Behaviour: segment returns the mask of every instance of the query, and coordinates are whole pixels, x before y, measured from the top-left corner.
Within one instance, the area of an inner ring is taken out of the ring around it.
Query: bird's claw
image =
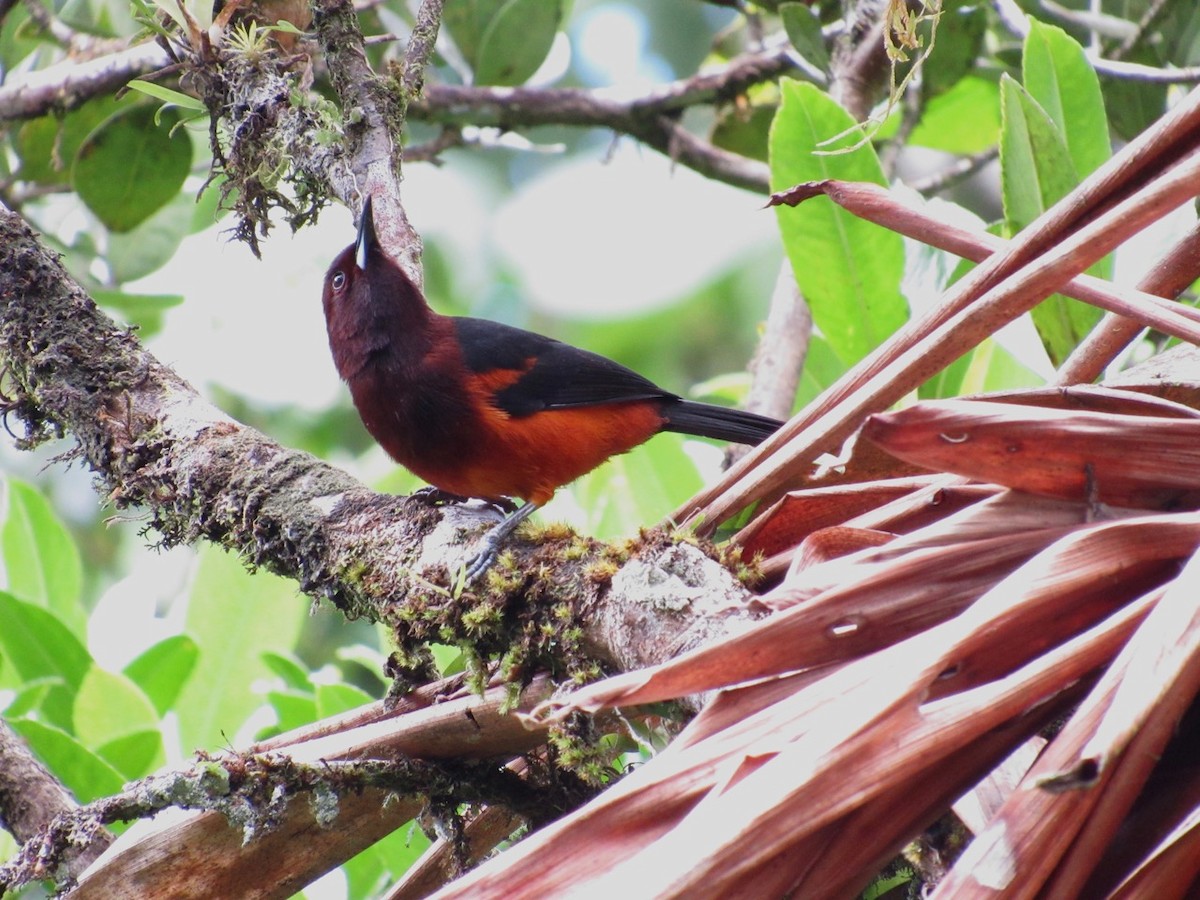
[[[497,548],[488,546],[481,550],[468,564],[464,573],[463,586],[468,588],[493,565],[497,557]]]
[[[433,507],[452,503],[464,503],[471,498],[456,494],[431,486],[427,486],[414,491],[409,498]]]

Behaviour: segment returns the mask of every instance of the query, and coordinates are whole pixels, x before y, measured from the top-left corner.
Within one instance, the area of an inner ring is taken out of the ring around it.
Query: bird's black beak
[[[373,219],[372,199],[369,194],[364,201],[355,248],[355,260],[357,268],[361,271],[365,271],[370,257],[379,246]]]

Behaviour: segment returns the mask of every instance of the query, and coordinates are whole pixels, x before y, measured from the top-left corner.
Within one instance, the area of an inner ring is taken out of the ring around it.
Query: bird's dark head
[[[403,270],[383,249],[376,232],[371,199],[369,195],[364,203],[356,240],[336,257],[325,276],[322,298],[331,349],[340,374],[347,379],[357,371],[371,354],[420,330],[431,311],[420,291]]]

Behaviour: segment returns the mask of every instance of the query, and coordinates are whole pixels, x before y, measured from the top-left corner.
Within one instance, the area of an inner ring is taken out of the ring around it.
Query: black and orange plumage
[[[487,569],[500,546],[522,520],[550,499],[556,489],[664,430],[757,445],[780,426],[780,421],[751,413],[683,399],[610,359],[537,334],[487,320],[439,315],[377,240],[369,196],[364,204],[357,240],[338,255],[326,274],[323,301],[330,344],[337,370],[348,386],[366,428],[392,458],[446,494],[507,504],[512,497],[526,501],[491,531],[467,572],[468,581]]]

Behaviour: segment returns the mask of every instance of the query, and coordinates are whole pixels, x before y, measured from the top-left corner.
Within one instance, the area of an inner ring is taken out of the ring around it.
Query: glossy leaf
[[[186,635],[176,635],[167,638],[148,648],[124,668],[123,674],[141,689],[149,699],[160,716],[173,707],[183,688],[197,665],[199,649],[194,641]]]
[[[80,147],[72,172],[72,181],[80,198],[105,226],[116,232],[128,232],[157,212],[178,194],[191,167],[192,149],[190,137],[183,130],[172,137],[168,132],[179,119],[177,111],[169,110],[161,116],[162,126],[155,125],[156,109],[150,106],[139,106],[111,118],[89,135]]]
[[[900,236],[835,207],[827,198],[819,197],[794,208],[776,209],[784,245],[798,284],[812,310],[814,321],[845,365],[858,361],[905,321],[908,309],[899,288],[903,270],[903,245]],[[833,149],[821,143],[855,125],[845,110],[814,86],[786,79],[782,83],[782,104],[770,134],[771,189],[780,191],[801,182],[829,179],[886,183],[878,160],[869,143],[851,152],[818,155],[813,151]]]
[[[1053,121],[1030,94],[1010,77],[1003,76],[1001,80],[1001,101],[1002,123],[1000,150],[1002,171],[1002,187],[1005,217],[1014,231],[1020,230],[1069,192],[1079,181],[1063,137]]]

